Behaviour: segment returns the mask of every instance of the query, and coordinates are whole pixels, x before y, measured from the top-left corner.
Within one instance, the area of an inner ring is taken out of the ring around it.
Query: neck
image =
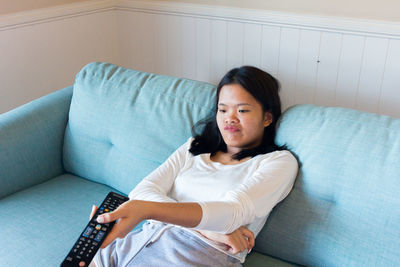
[[[247,157],[243,159],[239,160],[233,159],[232,157],[234,153],[233,154],[226,152],[222,152],[220,151],[210,158],[211,160],[217,162],[227,165],[232,165],[241,163],[246,161],[251,158],[249,157]],[[239,149],[238,153],[240,151]]]
[[[242,149],[238,148],[234,148],[228,147],[227,150],[227,152],[224,152],[227,154],[231,156],[231,157],[235,154],[239,153]]]

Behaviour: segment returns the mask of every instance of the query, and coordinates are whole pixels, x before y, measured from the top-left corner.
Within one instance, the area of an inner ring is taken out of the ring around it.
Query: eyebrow
[[[234,106],[253,106],[251,104],[245,103],[240,103],[236,105]],[[223,103],[219,103],[218,106],[229,106]]]

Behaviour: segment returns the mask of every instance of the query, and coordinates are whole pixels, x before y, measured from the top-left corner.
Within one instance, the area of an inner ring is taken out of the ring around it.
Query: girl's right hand
[[[247,249],[248,254],[254,246],[255,242],[254,233],[247,228],[243,226],[241,226],[233,232],[229,234],[221,234],[216,232],[208,231],[199,231],[202,235],[211,240],[219,242],[224,244],[227,246],[227,250],[231,252],[232,254],[236,254],[243,251]]]
[[[109,213],[104,213],[100,215],[96,219],[98,223],[109,223],[115,220],[115,223],[112,229],[107,236],[101,246],[101,248],[105,248],[117,238],[124,238],[137,224],[141,222],[144,218],[142,217],[144,213],[142,207],[138,201],[133,200],[129,200],[120,205],[117,209]]]

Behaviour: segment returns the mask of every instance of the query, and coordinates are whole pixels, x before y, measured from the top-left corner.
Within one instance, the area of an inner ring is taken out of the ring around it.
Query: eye
[[[239,110],[239,113],[245,113],[250,111],[248,110],[243,109]]]
[[[226,111],[225,109],[218,109],[218,112],[223,113],[227,112]]]

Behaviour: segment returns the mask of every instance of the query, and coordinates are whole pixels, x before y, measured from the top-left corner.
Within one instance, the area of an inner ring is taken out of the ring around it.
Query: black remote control
[[[129,198],[114,192],[110,192],[104,200],[84,230],[80,235],[78,239],[64,260],[61,264],[61,267],[74,266],[74,267],[79,266],[79,262],[84,262],[87,267],[92,260],[94,256],[100,247],[108,233],[110,232],[115,223],[115,222],[108,223],[102,224],[98,223],[96,219],[101,214],[105,213],[110,212],[118,208],[118,206],[125,202],[129,200]]]

